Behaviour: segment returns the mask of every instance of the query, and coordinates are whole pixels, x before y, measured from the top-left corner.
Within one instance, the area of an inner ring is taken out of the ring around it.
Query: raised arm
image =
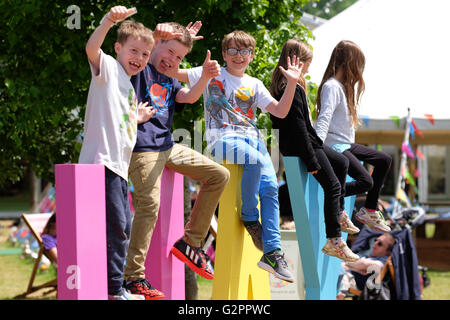
[[[285,118],[288,113],[292,103],[295,92],[296,85],[301,74],[301,69],[303,65],[298,58],[294,55],[292,59],[292,64],[290,56],[287,58],[288,60],[287,64],[288,68],[287,70],[281,66],[279,67],[281,71],[287,80],[287,84],[284,92],[280,100],[273,102],[265,109],[273,115],[279,118]]]
[[[198,100],[202,94],[207,84],[210,79],[220,75],[220,67],[219,63],[215,60],[211,60],[211,53],[208,49],[207,52],[206,57],[202,67],[202,74],[198,82],[193,86],[190,89],[186,88],[181,89],[177,94],[176,98],[176,102],[181,103],[188,103],[192,104]],[[185,75],[187,80],[187,72],[185,70],[186,74]],[[188,82],[188,80],[184,81],[184,82]],[[183,80],[178,79],[182,82]]]
[[[101,21],[100,25],[96,29],[87,42],[85,50],[89,60],[95,70],[95,74],[99,74],[100,57],[101,51],[101,47],[108,32],[112,25],[116,24],[118,22],[123,20],[137,12],[136,8],[132,8],[128,9],[123,6],[114,6],[110,10]]]

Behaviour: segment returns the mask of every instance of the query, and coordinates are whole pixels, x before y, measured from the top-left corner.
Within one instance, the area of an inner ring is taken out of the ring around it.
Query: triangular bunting
[[[418,147],[416,150],[416,153],[417,157],[421,159],[421,160],[425,160],[425,156],[423,154]]]
[[[406,153],[408,157],[413,158],[415,158],[415,154],[414,154],[410,145],[408,142],[404,141],[401,148],[402,152]]]
[[[409,123],[410,132],[410,136],[411,136],[413,140],[415,137],[415,130],[413,125],[411,124],[413,123]]]
[[[363,122],[365,127],[369,127],[369,123],[370,119],[369,116],[363,115],[361,115],[360,118],[361,118]]]
[[[421,137],[423,138],[423,134],[420,129],[419,130],[415,122],[413,121],[415,120],[411,120],[411,123],[415,131],[415,135],[416,134]]]
[[[431,114],[424,114],[425,117],[429,120],[432,125],[434,125],[434,116]]]
[[[394,122],[399,129],[400,127],[400,120],[399,116],[390,116],[390,117]]]

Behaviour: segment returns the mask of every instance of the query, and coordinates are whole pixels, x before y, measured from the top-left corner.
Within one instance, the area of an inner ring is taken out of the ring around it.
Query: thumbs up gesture
[[[114,6],[116,7],[112,7],[106,17],[115,23],[116,23],[126,19],[127,18],[136,13],[137,13],[137,9],[135,7],[128,9],[126,7],[122,6]]]
[[[220,75],[220,66],[217,60],[211,60],[211,54],[210,50],[207,50],[206,58],[205,59],[203,65],[202,77],[207,77],[208,79],[216,77]]]

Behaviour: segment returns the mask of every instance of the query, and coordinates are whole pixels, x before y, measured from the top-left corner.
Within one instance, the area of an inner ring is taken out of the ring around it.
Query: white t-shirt
[[[347,104],[347,100],[343,86],[336,78],[329,78],[324,84],[321,91],[321,109],[317,120],[315,124],[315,129],[317,134],[324,143],[329,146],[336,144],[345,144],[354,143],[355,139],[355,129],[353,126]]]
[[[137,99],[130,78],[117,60],[101,51],[99,74],[95,76],[95,71],[90,63],[92,76],[89,91],[84,123],[84,138],[78,163],[95,164],[102,164],[124,179],[128,181],[128,169],[133,149],[136,142],[137,128]]]
[[[256,126],[256,111],[259,107],[264,113],[267,106],[275,100],[261,81],[246,74],[242,77],[233,76],[222,66],[220,76],[214,78],[209,81],[203,93],[204,103],[206,135],[208,148],[212,148],[216,141],[226,136],[234,136],[238,135],[246,137],[255,137],[261,139],[263,138]],[[202,67],[188,69],[189,84],[192,88],[200,78],[202,73]]]

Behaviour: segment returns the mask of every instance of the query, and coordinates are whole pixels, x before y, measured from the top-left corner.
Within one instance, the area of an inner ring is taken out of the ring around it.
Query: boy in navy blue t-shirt
[[[201,154],[183,145],[174,143],[171,131],[173,114],[179,104],[196,102],[201,95],[208,81],[219,74],[220,67],[217,61],[211,60],[209,50],[203,65],[204,71],[198,83],[190,89],[184,87],[175,79],[167,75],[178,69],[179,64],[192,47],[193,41],[188,29],[176,23],[163,24],[169,31],[180,33],[181,37],[171,40],[162,40],[156,43],[149,64],[137,75],[131,78],[139,102],[146,102],[157,111],[149,121],[138,125],[137,141],[133,153],[129,170],[129,174],[134,187],[134,207],[136,211],[133,222],[126,267],[124,274],[126,287],[130,292],[144,295],[147,300],[160,299],[164,297],[163,293],[151,286],[145,278],[145,262],[159,210],[161,177],[164,167],[171,169],[201,183],[201,189],[186,226],[183,237],[175,243],[171,251],[177,258],[184,262],[194,271],[205,278],[214,279],[213,272],[207,267],[205,255],[200,246],[209,229],[210,223],[221,194],[229,179],[229,173],[227,169]]]

